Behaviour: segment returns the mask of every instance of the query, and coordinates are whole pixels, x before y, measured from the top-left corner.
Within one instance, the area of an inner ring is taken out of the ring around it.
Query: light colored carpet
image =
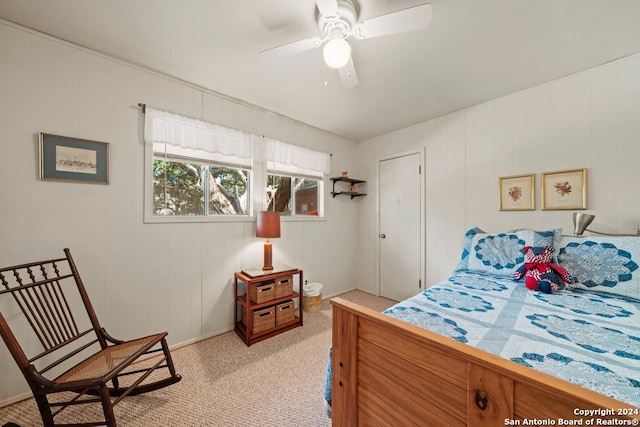
[[[248,347],[233,331],[172,351],[177,372],[183,376],[182,381],[166,388],[143,395],[126,398],[114,408],[118,426],[298,426],[321,427],[331,425],[324,406],[324,386],[328,353],[331,342],[331,311],[329,300],[324,300],[320,312],[305,312],[303,326]],[[0,409],[0,426],[11,421],[25,427],[43,425],[33,398]],[[351,291],[340,296],[345,299],[381,311],[396,302],[360,291]],[[83,408],[82,412],[68,412],[63,419],[60,415],[58,422],[78,422],[91,420],[90,412]]]

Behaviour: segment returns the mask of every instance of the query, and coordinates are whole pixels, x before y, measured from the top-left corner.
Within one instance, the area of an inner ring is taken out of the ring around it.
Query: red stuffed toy
[[[573,283],[571,276],[564,268],[552,262],[553,246],[537,247],[527,246],[522,249],[525,256],[525,263],[514,272],[514,278],[518,280],[524,277],[525,286],[531,290],[537,290],[546,293],[552,293],[565,287],[565,283]]]

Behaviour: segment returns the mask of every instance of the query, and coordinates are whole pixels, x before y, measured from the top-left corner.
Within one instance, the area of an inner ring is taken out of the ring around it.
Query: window
[[[248,215],[249,197],[248,185],[250,174],[249,170],[234,167],[206,164],[202,164],[192,160],[170,159],[154,156],[153,165],[153,214],[163,216]]]
[[[147,106],[145,112],[144,134],[145,146],[145,159],[144,216],[145,222],[201,222],[234,220],[251,221],[254,209],[276,210],[287,216],[310,217],[323,217],[323,193],[324,177],[329,173],[329,154],[248,133],[197,119],[155,109]],[[259,188],[253,189],[255,175]]]
[[[204,215],[203,207],[205,198],[202,171],[200,165],[184,162],[154,159],[153,164],[153,171],[154,215]]]
[[[298,216],[323,216],[323,178],[329,171],[329,155],[301,147],[274,140],[266,139],[267,186],[266,190],[267,210],[280,211],[283,215]]]
[[[320,202],[322,193],[322,181],[314,178],[299,177],[295,177],[273,174],[267,174],[267,192],[266,196],[267,202],[267,210],[274,210],[280,212],[284,215],[301,216],[320,216]]]
[[[210,166],[208,170],[210,181],[214,186],[214,191],[209,192],[215,196],[209,199],[209,212],[220,214],[249,215],[249,186],[248,186],[250,171],[236,168],[219,166]]]
[[[191,118],[146,107],[145,116],[145,222],[206,221],[210,218],[233,217],[247,217],[251,214],[252,158],[252,136],[247,133]]]

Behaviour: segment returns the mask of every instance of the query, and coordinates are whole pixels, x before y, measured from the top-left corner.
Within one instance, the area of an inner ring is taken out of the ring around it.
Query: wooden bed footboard
[[[611,398],[442,336],[339,298],[333,298],[331,302],[333,311],[332,402],[332,426],[345,426],[377,425],[386,426],[458,426],[559,425],[638,425],[640,420],[639,409]]]

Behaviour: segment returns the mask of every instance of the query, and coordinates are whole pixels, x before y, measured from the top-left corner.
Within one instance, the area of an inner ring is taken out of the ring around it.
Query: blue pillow
[[[563,237],[558,255],[558,263],[568,271],[574,278],[576,283],[570,286],[576,288],[610,293],[640,299],[640,272],[638,266],[640,258],[640,237],[590,237]]]
[[[478,228],[472,228],[465,235],[461,258],[455,271],[461,271],[482,273],[500,277],[513,277],[514,270],[521,266],[525,260],[523,250],[524,246],[551,246],[555,248],[559,246],[561,238],[561,229],[542,231],[527,229],[516,230],[511,232],[495,234],[487,233]]]

